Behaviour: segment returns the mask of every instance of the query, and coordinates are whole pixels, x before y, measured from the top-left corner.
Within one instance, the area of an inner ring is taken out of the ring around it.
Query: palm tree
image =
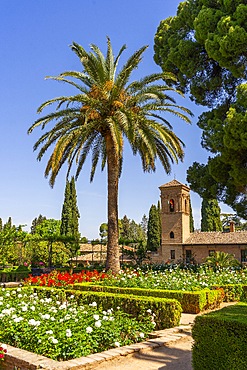
[[[208,266],[212,267],[215,271],[216,270],[223,268],[233,267],[240,266],[240,265],[239,261],[235,258],[233,254],[231,254],[219,251],[216,251],[216,252],[206,258],[205,264]]]
[[[84,163],[90,152],[92,153],[92,162],[90,182],[94,177],[96,167],[100,159],[102,171],[107,165],[108,201],[108,240],[106,269],[111,269],[115,274],[120,270],[118,239],[118,185],[122,166],[124,138],[128,140],[134,154],[139,153],[144,171],[155,171],[155,159],[159,158],[166,172],[170,172],[172,163],[183,159],[183,142],[175,135],[169,122],[162,116],[163,112],[171,113],[190,123],[188,116],[192,113],[187,109],[177,105],[173,97],[169,96],[167,92],[179,92],[164,82],[175,79],[171,74],[158,73],[150,75],[138,81],[128,82],[133,71],[137,67],[147,46],[142,47],[133,54],[117,74],[117,67],[121,54],[126,48],[125,44],[121,49],[115,59],[110,41],[107,37],[107,53],[105,57],[96,45],[91,45],[91,52],[86,52],[84,48],[73,41],[71,48],[79,58],[83,68],[82,72],[78,71],[67,71],[56,77],[46,77],[72,85],[77,89],[77,94],[72,96],[61,96],[47,101],[38,108],[38,114],[45,108],[53,104],[57,104],[55,111],[40,118],[28,129],[29,134],[39,125],[43,130],[49,122],[54,121],[54,125],[48,132],[44,133],[34,145],[34,150],[40,149],[36,158],[40,161],[48,149],[52,146],[52,151],[45,170],[45,177],[49,177],[49,183],[53,187],[56,178],[63,164],[67,162],[68,166],[67,177],[71,170],[72,164],[75,164],[75,178],[78,178]]]

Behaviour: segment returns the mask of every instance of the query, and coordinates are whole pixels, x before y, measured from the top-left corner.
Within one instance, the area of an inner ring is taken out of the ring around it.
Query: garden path
[[[194,320],[197,315],[195,314],[186,314],[182,313],[180,323],[181,332],[183,332],[183,336],[174,340],[169,341],[160,347],[147,351],[141,351],[132,355],[124,356],[120,356],[110,361],[100,363],[95,368],[95,370],[164,370],[193,370],[192,365],[192,350],[193,340],[191,335],[191,331]],[[236,304],[236,302],[231,302],[227,303],[221,303],[220,309],[229,305]],[[204,312],[199,314],[206,313]]]

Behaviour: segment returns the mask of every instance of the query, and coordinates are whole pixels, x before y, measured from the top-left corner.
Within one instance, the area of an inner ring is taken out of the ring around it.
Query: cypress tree
[[[60,231],[61,235],[75,238],[77,240],[79,237],[79,224],[78,220],[80,216],[79,211],[77,205],[77,200],[74,177],[72,177],[71,181],[67,180],[65,190],[64,197],[64,201],[62,209],[61,220],[61,226]]]
[[[147,235],[147,249],[152,251],[156,251],[160,246],[160,219],[158,216],[157,207],[154,205],[152,205],[149,212],[148,226]]]
[[[191,233],[194,232],[194,222],[192,210],[191,201],[190,204],[190,231]]]
[[[162,240],[162,229],[161,214],[161,210],[160,201],[158,201],[157,208],[157,215],[159,222],[159,230],[160,238],[160,242],[159,246],[161,246]]]
[[[216,199],[203,199],[201,209],[201,217],[202,215],[201,224],[201,231],[222,231],[222,223],[220,217],[221,212],[219,207],[218,202]]]

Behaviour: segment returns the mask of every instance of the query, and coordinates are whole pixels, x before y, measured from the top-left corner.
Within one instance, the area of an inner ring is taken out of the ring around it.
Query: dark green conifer
[[[152,205],[149,212],[148,226],[147,235],[147,249],[152,251],[156,251],[160,246],[160,218],[158,217],[158,213],[156,205]]]
[[[201,209],[201,217],[202,215],[201,224],[201,231],[222,231],[222,223],[220,217],[221,211],[220,213],[220,208],[216,199],[212,199],[208,200],[209,199],[203,199]]]

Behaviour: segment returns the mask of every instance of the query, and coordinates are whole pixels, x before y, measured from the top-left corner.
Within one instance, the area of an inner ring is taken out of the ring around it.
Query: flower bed
[[[65,286],[71,284],[83,282],[90,282],[102,280],[107,277],[107,274],[103,272],[98,272],[97,270],[91,271],[84,270],[79,273],[70,274],[69,272],[59,272],[55,270],[50,273],[46,273],[39,276],[35,276],[29,275],[29,277],[25,279],[25,283],[27,284],[43,286],[58,286],[56,287]]]
[[[88,271],[84,270],[79,273],[70,274],[67,272],[60,272],[54,271],[50,274],[46,274],[36,277],[29,276],[25,281],[27,284],[45,286],[66,286],[70,284],[85,282],[90,282],[100,284],[107,286],[130,287],[138,288],[172,290],[193,291],[207,288],[211,289],[213,286],[217,286],[233,284],[240,284],[247,285],[247,269],[238,270],[230,269],[224,269],[215,272],[209,268],[202,267],[196,272],[184,269],[176,268],[172,268],[163,272],[149,270],[151,271],[144,272],[140,269],[120,271],[120,274],[115,276],[109,273],[95,271]]]
[[[55,360],[66,360],[76,358],[103,351],[112,348],[142,341],[152,332],[155,326],[153,313],[149,311],[144,313],[142,319],[138,321],[125,313],[119,309],[115,310],[111,309],[104,310],[95,303],[78,305],[72,294],[67,299],[62,290],[55,294],[50,294],[49,299],[45,292],[35,293],[32,288],[20,288],[16,289],[0,289],[0,335],[2,342],[20,348],[48,357]]]

